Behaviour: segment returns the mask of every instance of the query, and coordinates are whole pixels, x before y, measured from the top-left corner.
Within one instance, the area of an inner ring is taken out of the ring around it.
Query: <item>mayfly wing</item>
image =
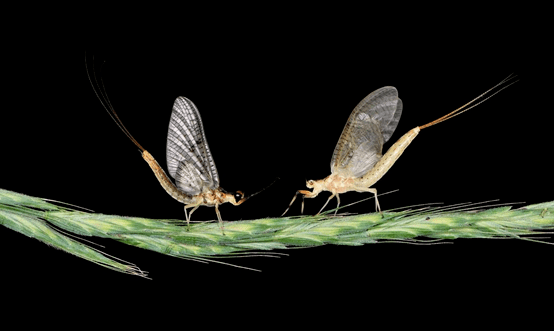
[[[188,99],[184,97],[178,97],[175,101],[173,108],[169,125],[166,154],[168,170],[171,176],[175,179],[177,188],[188,195],[196,195],[203,192],[204,188],[214,189],[219,187],[219,179],[217,170],[207,143],[200,115],[195,105]]]
[[[366,96],[355,108],[349,118],[335,148],[331,162],[331,172],[346,177],[360,177],[369,171],[382,156],[382,148],[384,143],[388,141],[396,129],[402,112],[402,104],[395,87],[383,87]]]

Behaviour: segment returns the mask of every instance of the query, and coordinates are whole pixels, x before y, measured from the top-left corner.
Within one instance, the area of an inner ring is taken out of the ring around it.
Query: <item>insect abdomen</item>
[[[392,166],[396,161],[402,154],[403,152],[418,134],[420,131],[419,127],[416,127],[408,132],[403,136],[394,144],[389,148],[386,154],[382,156],[382,157],[367,174],[364,175],[361,180],[364,186],[368,187],[372,185],[378,181]]]
[[[183,203],[189,203],[192,201],[191,197],[178,190],[177,188],[169,178],[163,169],[159,165],[150,153],[144,150],[142,154],[143,158],[149,165],[153,171],[156,177],[162,186],[170,196],[179,201]]]

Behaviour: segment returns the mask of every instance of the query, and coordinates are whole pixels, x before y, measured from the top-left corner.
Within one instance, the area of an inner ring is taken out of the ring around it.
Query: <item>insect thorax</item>
[[[321,186],[321,190],[329,191],[335,194],[338,193],[344,193],[353,190],[360,178],[349,178],[336,174],[332,174],[324,179],[319,181],[315,181],[316,183],[314,187],[314,192],[316,189],[316,187]]]

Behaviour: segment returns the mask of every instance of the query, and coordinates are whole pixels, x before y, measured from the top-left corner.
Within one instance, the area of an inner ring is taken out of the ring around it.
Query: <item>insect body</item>
[[[236,206],[241,204],[248,199],[241,191],[231,194],[222,189],[219,185],[219,176],[206,140],[200,115],[195,105],[185,97],[178,97],[174,104],[168,131],[166,156],[169,173],[175,180],[175,185],[151,154],[147,151],[136,141],[125,127],[115,112],[103,90],[95,87],[99,85],[94,75],[94,84],[89,74],[89,79],[94,90],[104,107],[120,128],[127,136],[140,150],[144,159],[152,169],[156,177],[167,193],[175,199],[185,204],[184,209],[188,226],[192,213],[201,205],[214,207],[221,227],[223,223],[218,207],[222,204],[228,202]],[[188,208],[192,208],[191,213],[186,213]]]
[[[200,205],[214,206],[220,225],[222,221],[218,206],[226,202],[231,203],[236,206],[242,204],[246,199],[240,190],[233,194],[224,191],[219,185],[219,179],[217,170],[206,140],[200,115],[195,105],[185,97],[178,97],[174,104],[169,127],[166,153],[168,169],[176,184],[172,182],[150,153],[138,146],[142,151],[143,158],[150,166],[163,188],[175,199],[186,204],[184,208],[188,224],[192,214]],[[188,215],[187,208],[193,208]]]
[[[403,106],[395,87],[383,87],[371,93],[356,106],[349,118],[335,148],[331,162],[331,175],[321,180],[308,180],[306,186],[313,191],[301,190],[297,192],[283,216],[294,202],[299,193],[305,198],[313,198],[323,191],[328,191],[332,194],[318,213],[322,211],[330,200],[335,197],[337,198],[337,209],[340,204],[339,194],[350,191],[374,193],[375,197],[376,209],[382,214],[377,197],[377,190],[371,187],[389,170],[407,147],[419,133],[423,129],[451,118],[476,106],[510,85],[508,85],[475,104],[472,104],[482,98],[489,92],[513,78],[511,75],[495,86],[463,106],[444,116],[427,124],[412,129],[391,146],[385,155],[381,155],[383,144],[388,141],[397,127],[402,111]]]

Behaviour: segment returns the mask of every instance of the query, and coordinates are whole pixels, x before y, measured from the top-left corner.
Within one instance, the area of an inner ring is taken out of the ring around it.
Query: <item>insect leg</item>
[[[316,215],[319,215],[323,210],[330,200],[335,197],[336,194],[332,194],[328,199],[324,205],[321,209]]]
[[[189,205],[185,205],[184,208],[185,213],[187,222],[187,228],[189,228],[190,224],[190,218],[192,214],[199,206],[198,204],[187,204]],[[190,207],[195,207],[189,212],[191,213],[187,214],[187,208],[192,208]]]
[[[215,204],[215,209],[218,219],[220,227],[221,230],[223,235],[225,235],[224,231],[224,227],[222,219],[218,208],[218,204]]]
[[[338,192],[336,195],[337,201],[337,209],[336,209],[334,214],[336,217],[336,214],[340,205],[340,200]]]
[[[360,192],[368,192],[373,193],[375,197],[376,209],[381,215],[382,217],[383,215],[383,214],[380,207],[377,196],[377,190],[374,188],[357,187],[356,186],[355,191]]]
[[[289,206],[281,216],[285,215],[286,213],[290,208],[297,197],[298,194],[302,194],[303,196],[301,211],[301,213],[303,213],[304,205],[304,199],[305,197],[312,198],[317,196],[317,194],[315,194],[312,192],[305,190],[298,190],[289,205]]]
[[[281,216],[284,216],[288,211],[294,202],[297,197],[298,193],[299,194],[301,193],[297,191],[294,196],[288,207],[285,211]]]
[[[185,205],[184,210],[185,214],[187,223],[187,228],[189,227],[189,223],[190,223],[189,217],[188,215],[186,206]]]

